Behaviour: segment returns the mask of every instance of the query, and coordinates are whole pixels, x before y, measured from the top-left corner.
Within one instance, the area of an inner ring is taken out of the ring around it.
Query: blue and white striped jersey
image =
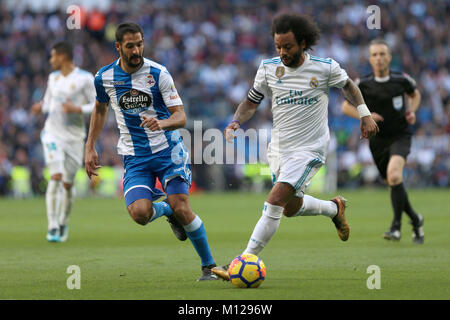
[[[170,130],[152,131],[147,128],[141,128],[140,124],[143,120],[143,116],[161,119],[166,119],[170,117],[169,107],[182,105],[182,101],[175,87],[172,77],[165,67],[155,62],[145,58],[142,67],[137,71],[131,74],[127,73],[119,66],[120,58],[111,64],[101,68],[95,76],[96,99],[103,103],[109,103],[114,111],[119,130],[118,153],[122,155],[145,156],[159,152],[178,143],[181,139],[178,130]]]

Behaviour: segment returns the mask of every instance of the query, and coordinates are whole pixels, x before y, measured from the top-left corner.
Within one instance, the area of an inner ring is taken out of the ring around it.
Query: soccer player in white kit
[[[274,184],[263,206],[262,215],[255,227],[244,253],[259,254],[277,230],[283,214],[287,217],[324,215],[332,219],[342,242],[349,238],[350,229],[345,217],[346,198],[338,196],[329,201],[317,199],[303,193],[314,175],[325,162],[329,141],[328,114],[328,94],[330,86],[341,88],[346,98],[358,107],[361,120],[361,137],[366,138],[374,135],[379,131],[366,106],[360,91],[337,62],[330,58],[325,59],[312,56],[306,52],[319,39],[319,31],[313,20],[306,15],[282,14],[274,18],[272,25],[272,34],[279,57],[261,61],[254,83],[247,96],[241,103],[234,115],[233,121],[225,128],[225,135],[228,141],[234,137],[233,132],[252,117],[264,97],[271,96],[272,100],[273,126],[272,137],[268,149],[268,160],[274,180]],[[227,265],[211,269],[214,273],[223,279],[228,280]]]
[[[82,165],[84,154],[84,141],[86,133],[83,115],[92,113],[95,103],[95,95],[94,78],[92,74],[75,66],[73,62],[73,49],[70,43],[63,41],[54,44],[51,51],[50,64],[55,71],[49,75],[47,88],[43,100],[33,105],[31,110],[35,114],[44,113],[48,114],[41,136],[46,165],[49,169],[50,177],[46,192],[46,206],[48,222],[48,232],[46,238],[49,242],[65,242],[68,237],[68,224],[69,216],[74,200],[74,179],[77,172]]]

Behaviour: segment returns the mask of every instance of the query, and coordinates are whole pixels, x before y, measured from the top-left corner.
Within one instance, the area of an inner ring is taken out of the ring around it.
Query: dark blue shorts
[[[127,206],[136,200],[144,198],[154,201],[166,195],[163,191],[155,187],[156,178],[158,178],[167,195],[178,193],[183,193],[187,194],[191,183],[191,172],[189,160],[189,153],[182,142],[171,148],[167,148],[155,154],[147,156],[124,156],[124,170],[125,168],[123,187],[125,200]]]

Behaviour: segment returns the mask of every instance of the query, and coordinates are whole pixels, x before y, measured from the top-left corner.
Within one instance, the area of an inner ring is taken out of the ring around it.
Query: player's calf
[[[284,207],[283,215],[287,217],[291,217],[295,216],[299,212],[302,207],[303,203],[303,199],[298,197],[293,197]]]
[[[188,196],[184,194],[174,194],[168,196],[168,202],[173,211],[176,218],[183,226],[187,225],[193,221],[195,217],[195,215],[191,209],[189,203]]]

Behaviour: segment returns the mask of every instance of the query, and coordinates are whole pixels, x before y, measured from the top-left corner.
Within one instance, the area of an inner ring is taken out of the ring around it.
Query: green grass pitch
[[[68,242],[56,244],[45,241],[46,225],[45,202],[44,198],[25,200],[0,199],[0,299],[166,299],[170,300],[193,299],[207,300],[212,299],[280,299],[284,300],[311,299],[450,299],[450,210],[448,204],[448,190],[411,190],[408,194],[413,205],[425,218],[425,245],[414,245],[411,240],[411,228],[404,215],[401,242],[389,242],[380,237],[387,230],[392,218],[390,200],[387,190],[349,191],[345,190],[340,193],[349,200],[347,215],[351,229],[350,240],[341,242],[331,221],[324,217],[311,217],[283,218],[279,229],[260,256],[267,266],[267,280],[257,289],[238,289],[223,280],[200,283],[195,281],[200,274],[200,262],[189,240],[181,242],[174,237],[167,222],[162,218],[146,226],[139,226],[128,216],[123,199],[76,199],[70,222],[70,236]],[[196,194],[191,196],[192,207],[204,221],[214,258],[218,264],[227,263],[244,249],[255,224],[260,216],[266,194],[236,193]],[[81,289],[68,290],[66,283],[70,275],[66,272],[69,265],[78,265],[81,271]],[[369,275],[366,268],[374,264],[380,267],[381,289],[369,290],[366,285]],[[328,200],[332,195],[317,195]]]

